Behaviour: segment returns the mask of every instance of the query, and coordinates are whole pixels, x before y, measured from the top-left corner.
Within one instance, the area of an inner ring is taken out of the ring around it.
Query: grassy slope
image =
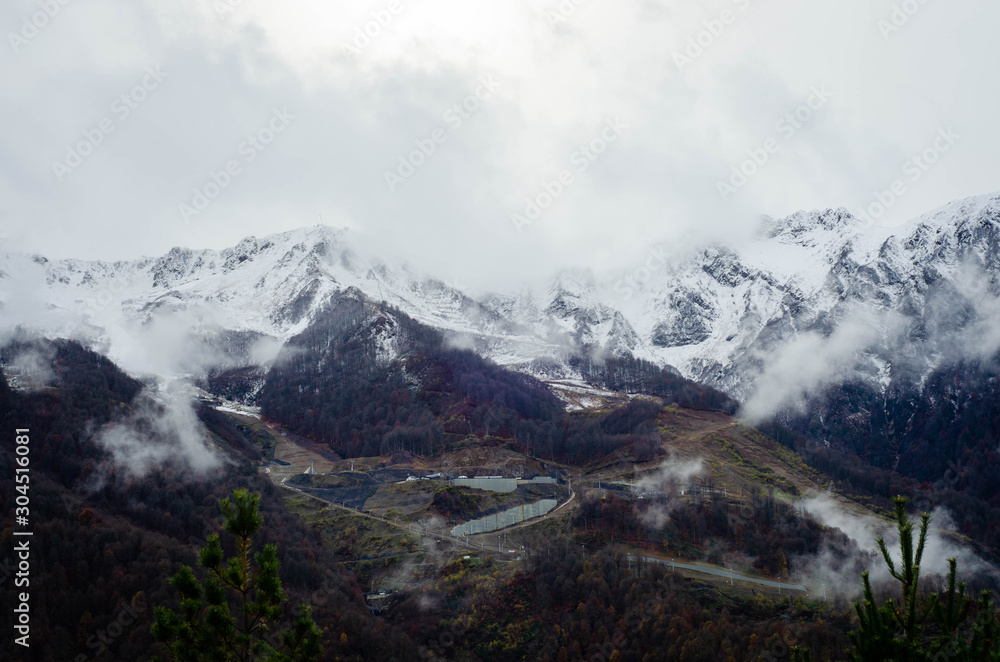
[[[707,465],[701,477],[710,479],[719,490],[725,487],[731,496],[739,497],[740,491],[757,488],[773,490],[776,498],[788,501],[813,492],[831,491],[845,505],[855,510],[868,512],[866,504],[850,502],[839,494],[833,480],[810,466],[796,453],[774,442],[756,429],[725,413],[685,409],[671,405],[665,408],[656,421],[669,462],[701,460]],[[587,485],[618,479],[632,480],[651,474],[663,464],[663,460],[634,464],[627,456],[610,458],[586,468]]]

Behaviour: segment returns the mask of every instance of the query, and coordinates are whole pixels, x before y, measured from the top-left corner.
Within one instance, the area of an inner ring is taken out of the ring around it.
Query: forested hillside
[[[31,528],[34,532],[31,574],[31,650],[22,657],[5,642],[3,660],[145,660],[155,651],[149,630],[153,606],[173,603],[175,592],[166,582],[182,564],[194,565],[196,548],[222,523],[217,501],[241,486],[263,493],[264,540],[278,545],[284,584],[291,601],[311,603],[324,629],[324,646],[342,659],[417,659],[407,638],[369,615],[353,577],[331,558],[316,537],[282,506],[275,489],[259,476],[252,460],[240,451],[250,445],[216,424],[211,438],[228,460],[224,468],[197,476],[181,463],[169,464],[138,480],[119,472],[93,438],[104,425],[127,414],[142,386],[106,359],[69,341],[37,342],[32,347],[53,368],[48,386],[36,391],[13,392],[0,378],[0,428],[11,434],[15,427],[31,428]],[[3,514],[1,537],[5,549],[11,550],[15,491],[0,490],[0,510]],[[10,566],[5,564],[0,576],[5,621],[9,622],[15,594]],[[13,445],[5,443],[0,450],[0,471],[5,477],[14,475]],[[114,624],[125,609],[128,628]],[[24,351],[23,345],[5,351]]]
[[[852,483],[857,489],[880,497],[886,504],[891,496],[905,493],[921,508],[929,510],[938,505],[947,506],[963,533],[982,543],[994,556],[1000,548],[1000,429],[1000,364],[993,360],[962,361],[937,370],[919,387],[904,381],[892,387],[883,396],[864,384],[852,383],[832,388],[811,404],[808,415],[784,417],[784,424],[821,445],[798,443],[798,449],[816,458],[817,466],[833,476]],[[856,455],[860,462],[846,461],[838,451]]]
[[[815,660],[843,659],[847,648],[846,630],[851,626],[847,612],[834,613],[802,601],[751,592],[724,592],[702,581],[672,574],[659,564],[637,562],[610,548],[588,553],[567,537],[552,538],[530,558],[528,572],[509,581],[496,567],[483,567],[475,560],[457,560],[445,567],[427,594],[402,602],[390,619],[432,643],[427,648],[446,659],[476,659],[504,662],[519,660],[554,662],[613,660],[617,662],[652,662],[667,661],[704,662],[789,659],[792,645],[812,649]],[[422,606],[429,601],[440,606],[431,620]]]
[[[778,579],[808,576],[816,559],[849,580],[871,565],[853,541],[787,502],[802,495],[801,486],[826,486],[876,510],[890,507],[889,494],[921,495],[925,487],[914,479],[868,464],[840,444],[826,446],[777,424],[762,428],[773,440],[729,416],[735,404],[723,395],[637,361],[580,362],[583,372],[595,385],[641,395],[603,409],[568,413],[546,385],[460,349],[394,310],[343,297],[327,310],[323,325],[310,328],[288,346],[269,374],[260,399],[265,413],[289,430],[391,473],[395,456],[428,462],[459,449],[495,448],[577,473],[575,503],[560,516],[511,532],[519,556],[466,551],[409,536],[392,537],[350,511],[324,520],[297,501],[292,515],[287,494],[266,473],[276,464],[262,452],[260,430],[203,402],[196,409],[208,445],[224,460],[219,467],[200,469],[179,457],[156,465],[140,476],[114,460],[99,439],[112,425],[137,425],[137,438],[154,445],[164,432],[135,411],[166,406],[106,358],[69,341],[20,340],[3,348],[0,359],[18,367],[17,391],[0,378],[0,427],[31,427],[31,520],[38,551],[32,560],[32,650],[25,660],[146,659],[158,650],[149,631],[154,606],[179,604],[168,579],[183,565],[195,565],[195,551],[223,522],[217,502],[242,487],[262,494],[262,543],[276,544],[289,604],[311,604],[328,660],[591,660],[759,660],[786,657],[792,645],[807,646],[816,660],[844,660],[855,623],[845,600],[851,588],[835,586],[836,599],[798,591],[795,596],[672,573],[636,555],[674,556]],[[667,451],[701,454],[706,469],[695,490],[683,497],[663,486],[638,499],[627,481],[601,486],[602,478],[647,475],[678,464]],[[366,588],[381,576],[371,568],[414,573],[374,616],[367,607],[354,563],[366,564]],[[982,411],[960,408],[943,423],[929,413],[920,430],[953,429],[963,441],[988,438],[974,417],[993,410],[983,397]],[[431,488],[430,504],[438,515],[470,495],[455,486]],[[945,501],[975,498],[968,483],[930,495]],[[13,473],[14,453],[7,445],[0,452],[0,471]],[[14,492],[0,493],[0,508],[11,518]],[[13,521],[5,518],[0,538],[12,546]],[[985,524],[976,538],[987,543],[993,526]],[[401,567],[391,560],[400,554],[414,557]],[[972,508],[962,526],[977,526]],[[1,571],[0,584],[11,582],[11,572]],[[917,453],[929,445],[916,442],[908,452]],[[3,608],[10,609],[11,592],[5,591]],[[311,500],[317,514],[328,507]]]
[[[655,453],[648,428],[643,434],[629,413],[618,413],[618,423],[600,423],[589,417],[569,415],[548,387],[534,378],[499,367],[471,351],[450,347],[438,332],[415,322],[397,310],[352,297],[338,297],[310,328],[290,341],[268,375],[259,399],[263,414],[306,436],[327,443],[332,450],[345,457],[384,455],[399,451],[429,455],[443,450],[448,442],[469,435],[504,440],[539,457],[574,463],[587,462],[626,447],[645,460]],[[666,402],[685,406],[734,412],[736,405],[729,397],[648,363],[634,359],[576,360],[584,378],[603,388],[658,396]]]

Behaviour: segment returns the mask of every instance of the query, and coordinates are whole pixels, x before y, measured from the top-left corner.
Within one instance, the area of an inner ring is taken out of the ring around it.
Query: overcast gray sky
[[[536,277],[552,267],[573,264],[605,269],[637,261],[653,244],[691,232],[734,236],[752,229],[755,217],[825,207],[866,208],[897,179],[903,186],[877,222],[894,225],[956,198],[1000,190],[1000,129],[997,124],[1000,4],[985,0],[842,0],[804,3],[787,0],[496,0],[368,0],[352,2],[233,0],[116,1],[104,0],[6,0],[0,9],[5,42],[0,48],[0,230],[2,246],[56,257],[121,258],[161,254],[173,246],[224,247],[240,239],[317,223],[350,227],[366,242],[444,276],[477,285]],[[732,167],[767,156],[751,177],[732,179]],[[536,218],[526,199],[549,204]],[[934,164],[906,162],[925,151]]]

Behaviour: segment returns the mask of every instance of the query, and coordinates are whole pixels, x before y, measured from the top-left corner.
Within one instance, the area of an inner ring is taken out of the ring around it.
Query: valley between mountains
[[[562,274],[537,292],[471,294],[351,249],[349,233],[321,227],[244,240],[222,251],[177,249],[160,258],[111,263],[6,255],[0,269],[4,315],[17,320],[0,347],[0,422],[9,429],[31,428],[35,535],[52,543],[37,563],[34,628],[45,636],[43,659],[84,659],[91,630],[108,628],[121,603],[138,613],[140,623],[106,645],[96,659],[144,659],[158,650],[149,626],[176,596],[169,577],[223,526],[217,501],[243,488],[261,494],[262,542],[275,544],[288,601],[311,606],[327,659],[616,660],[761,659],[803,645],[819,660],[845,658],[864,572],[870,572],[881,597],[892,594],[875,538],[897,545],[891,519],[897,494],[907,497],[910,510],[932,513],[922,570],[930,587],[942,589],[953,557],[971,592],[998,588],[1000,372],[994,343],[1000,197],[984,196],[954,203],[893,232],[866,230],[842,210],[765,220],[751,245],[703,247],[638,281],[625,274],[603,285],[584,271]],[[4,446],[0,466],[15,467],[15,452]]]

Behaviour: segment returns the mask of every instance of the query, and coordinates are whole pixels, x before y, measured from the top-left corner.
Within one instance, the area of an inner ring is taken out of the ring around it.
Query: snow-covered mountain
[[[961,200],[895,229],[867,229],[845,210],[796,214],[779,221],[766,223],[758,239],[737,248],[713,247],[670,269],[644,293],[642,312],[633,322],[650,360],[674,365],[686,376],[715,385],[738,396],[747,395],[761,369],[766,376],[784,356],[795,356],[795,349],[815,348],[815,353],[803,353],[801,360],[844,364],[841,372],[872,379],[885,385],[905,371],[917,380],[942,362],[972,353],[992,354],[1000,344],[995,341],[1000,277],[1000,194]],[[787,370],[815,370],[815,366],[792,366]],[[809,345],[810,337],[823,340]]]
[[[682,375],[719,387],[739,397],[750,397],[758,380],[782,381],[782,370],[794,372],[793,388],[809,388],[801,373],[818,380],[856,376],[884,385],[905,372],[917,379],[956,354],[995,351],[1000,345],[1000,304],[1000,193],[957,201],[896,229],[868,228],[844,209],[798,213],[782,220],[764,220],[756,238],[742,245],[706,245],[637,283],[613,277],[599,282],[586,271],[564,272],[536,293],[503,291],[477,299],[445,283],[354,249],[348,231],[317,227],[239,241],[234,247],[218,251],[175,248],[162,257],[122,262],[59,260],[17,254],[0,257],[0,295],[5,317],[54,333],[102,335],[103,330],[122,324],[150,325],[162,317],[177,317],[204,329],[238,331],[284,340],[305,329],[334,294],[348,292],[387,303],[501,363],[548,377],[568,376],[564,358],[580,350],[632,356],[675,367]],[[823,367],[795,366],[795,360]]]
[[[352,249],[347,231],[315,226],[260,238],[246,237],[234,247],[218,251],[175,248],[162,257],[118,262],[68,260],[50,261],[41,256],[5,255],[0,262],[0,297],[7,318],[55,334],[88,336],[100,342],[106,330],[131,325],[151,325],[168,318],[202,332],[242,331],[283,341],[305,329],[335,293],[357,292],[374,301],[385,301],[423,323],[489,349],[496,356],[530,357],[533,351],[545,352],[538,339],[506,318],[441,281],[412,273],[405,265],[389,264]]]
[[[354,287],[371,297],[402,306],[424,323],[450,330],[489,333],[504,329],[503,321],[455,289],[433,279],[419,279],[401,265],[392,266],[360,256],[350,249],[345,231],[316,226],[261,238],[247,237],[233,247],[219,251],[175,248],[160,258],[123,262],[64,260],[52,262],[36,256],[30,260],[43,269],[48,303],[56,307],[93,314],[105,308],[113,298],[126,317],[146,322],[157,313],[183,311],[204,307],[216,323],[226,328],[251,330],[281,338],[300,332],[332,294]]]
[[[795,214],[782,220],[765,220],[756,239],[739,246],[711,245],[654,273],[646,282],[624,287],[626,301],[600,297],[611,288],[563,277],[552,287],[542,320],[560,324],[582,341],[616,354],[629,354],[676,368],[686,377],[714,385],[742,399],[752,396],[758,379],[765,378],[770,389],[780,389],[783,378],[804,389],[852,376],[887,386],[893,379],[908,378],[917,381],[944,362],[972,355],[989,356],[1000,346],[1000,193],[957,201],[897,228],[868,228],[844,209]]]

